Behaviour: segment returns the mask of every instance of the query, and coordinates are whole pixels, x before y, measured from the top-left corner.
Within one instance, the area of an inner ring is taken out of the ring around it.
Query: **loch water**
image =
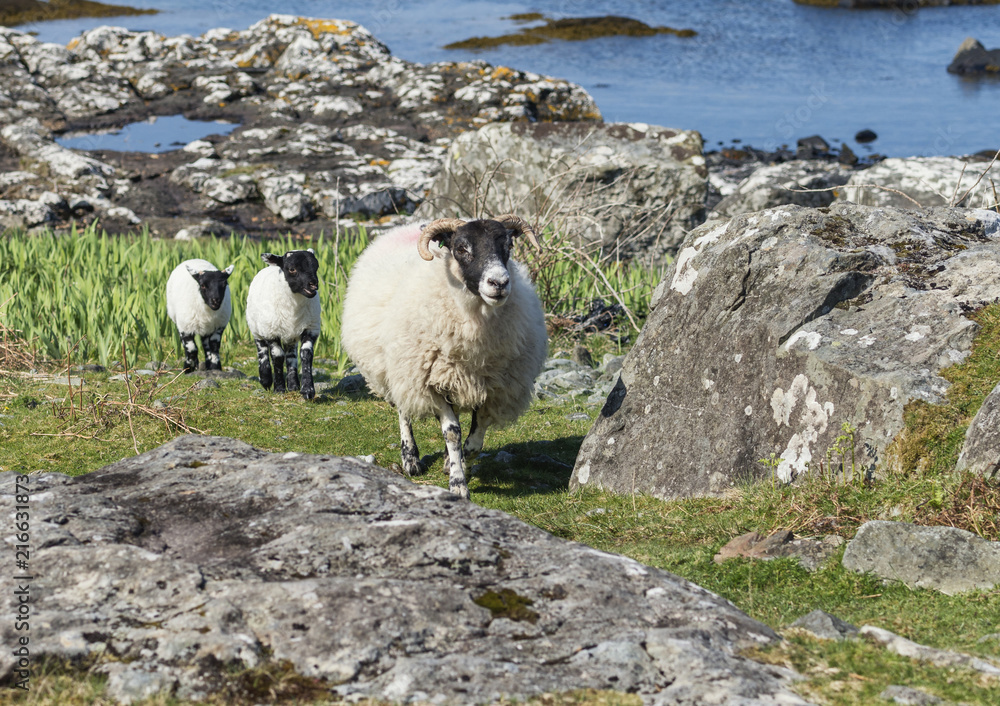
[[[198,34],[215,27],[242,29],[273,12],[355,20],[368,28],[400,58],[420,62],[480,59],[493,63],[561,77],[580,83],[596,98],[606,120],[648,123],[701,131],[708,148],[737,141],[767,149],[794,143],[797,138],[818,133],[834,144],[843,139],[861,156],[872,151],[888,156],[957,155],[1000,148],[1000,80],[968,80],[945,72],[962,39],[973,35],[989,48],[1000,46],[1000,4],[903,10],[863,11],[802,6],[788,0],[471,0],[347,0],[340,2],[298,0],[131,0],[128,5],[160,8],[159,15],[47,22],[20,27],[37,32],[40,39],[65,43],[85,29],[108,24],[175,34]],[[694,29],[697,36],[608,37],[577,42],[558,41],[530,46],[503,46],[488,50],[445,50],[443,45],[472,37],[508,34],[528,25],[506,18],[529,11],[553,18],[623,15],[655,25]],[[857,145],[852,137],[863,128],[873,129],[880,137],[871,145]]]

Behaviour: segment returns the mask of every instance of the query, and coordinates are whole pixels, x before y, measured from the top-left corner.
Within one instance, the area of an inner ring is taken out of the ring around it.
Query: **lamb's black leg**
[[[224,327],[214,330],[209,336],[201,336],[202,346],[205,352],[206,366],[206,370],[221,370],[221,359],[220,352],[221,340]]]
[[[197,346],[195,340],[195,335],[191,333],[180,333],[180,337],[185,353],[184,366],[183,370],[186,374],[198,370],[198,355]]]
[[[265,390],[269,390],[273,383],[270,358],[270,343],[265,339],[256,338],[255,342],[257,353],[259,376],[260,382]]]
[[[419,451],[413,435],[412,426],[409,420],[401,410],[399,413],[399,421],[401,440],[401,455],[404,472],[409,476],[420,475],[427,472],[427,468],[420,460]]]
[[[446,466],[449,476],[449,490],[453,493],[467,499],[470,497],[466,479],[461,441],[461,429],[458,416],[450,404],[442,398],[438,404],[438,415],[447,450],[447,459]]]
[[[280,340],[274,340],[269,342],[271,359],[273,369],[274,389],[275,393],[285,393],[284,362],[285,354]]]
[[[315,391],[313,379],[313,356],[315,343],[318,337],[318,332],[304,331],[301,335],[301,350],[300,350],[302,370],[302,380],[301,393],[304,399],[313,399],[315,396]]]
[[[298,343],[294,341],[284,347],[285,356],[286,382],[286,387],[288,391],[295,391],[299,389],[298,365],[298,352],[297,354]]]

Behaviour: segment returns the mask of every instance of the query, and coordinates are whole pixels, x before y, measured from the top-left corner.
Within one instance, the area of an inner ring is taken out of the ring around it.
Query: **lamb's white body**
[[[309,298],[291,291],[279,267],[271,265],[260,270],[251,282],[248,293],[246,320],[254,339],[279,340],[285,343],[297,342],[305,330],[320,335],[321,305],[319,296]]]
[[[166,287],[166,299],[168,316],[175,324],[181,334],[193,334],[206,337],[227,326],[232,312],[230,293],[227,287],[222,304],[218,310],[213,311],[202,298],[197,281],[191,276],[190,271],[215,271],[219,269],[207,260],[193,259],[181,263],[170,274]]]
[[[546,354],[547,336],[542,309],[525,267],[512,260],[508,262],[512,291],[502,306],[490,306],[463,286],[456,261],[447,250],[436,248],[432,262],[423,261],[416,250],[421,228],[410,224],[380,235],[363,253],[353,268],[345,299],[341,334],[343,347],[360,370],[372,391],[398,407],[401,415],[411,419],[438,414],[442,397],[456,409],[475,410],[483,427],[514,421],[531,404],[534,378],[540,373]]]

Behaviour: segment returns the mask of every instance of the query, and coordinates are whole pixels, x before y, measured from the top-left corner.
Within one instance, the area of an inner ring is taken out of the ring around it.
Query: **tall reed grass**
[[[41,357],[60,361],[71,354],[74,361],[97,361],[105,365],[120,359],[123,341],[131,365],[149,360],[174,360],[182,355],[177,333],[165,310],[165,284],[172,269],[184,259],[203,258],[221,268],[235,264],[231,278],[233,314],[223,339],[223,358],[228,344],[251,340],[244,316],[246,294],[250,281],[262,265],[260,254],[312,247],[319,259],[323,320],[317,356],[335,359],[343,370],[348,362],[339,342],[340,320],[348,273],[369,240],[364,229],[315,238],[307,243],[289,237],[257,241],[241,235],[185,241],[155,239],[145,232],[129,236],[111,236],[93,227],[67,234],[28,234],[9,232],[0,237],[0,302],[5,302],[0,318],[8,328],[20,331]],[[541,254],[526,255],[538,279],[538,289],[547,313],[568,314],[584,309],[592,298],[622,302],[638,326],[661,273],[623,263],[594,261],[555,235],[552,243],[545,243]]]

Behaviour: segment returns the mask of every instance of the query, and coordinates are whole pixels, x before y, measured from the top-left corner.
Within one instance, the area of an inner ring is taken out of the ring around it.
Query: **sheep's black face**
[[[511,291],[511,281],[507,267],[513,240],[513,233],[501,223],[491,220],[470,221],[461,226],[442,244],[449,248],[461,271],[465,286],[490,306],[503,305]]]
[[[199,292],[206,305],[213,310],[218,310],[223,303],[228,283],[228,279],[231,268],[224,271],[211,270],[191,274],[199,286]]]
[[[315,297],[318,292],[318,261],[311,249],[286,252],[283,256],[277,256],[267,253],[261,256],[266,263],[276,265],[281,268],[286,281],[291,291],[309,298]]]

